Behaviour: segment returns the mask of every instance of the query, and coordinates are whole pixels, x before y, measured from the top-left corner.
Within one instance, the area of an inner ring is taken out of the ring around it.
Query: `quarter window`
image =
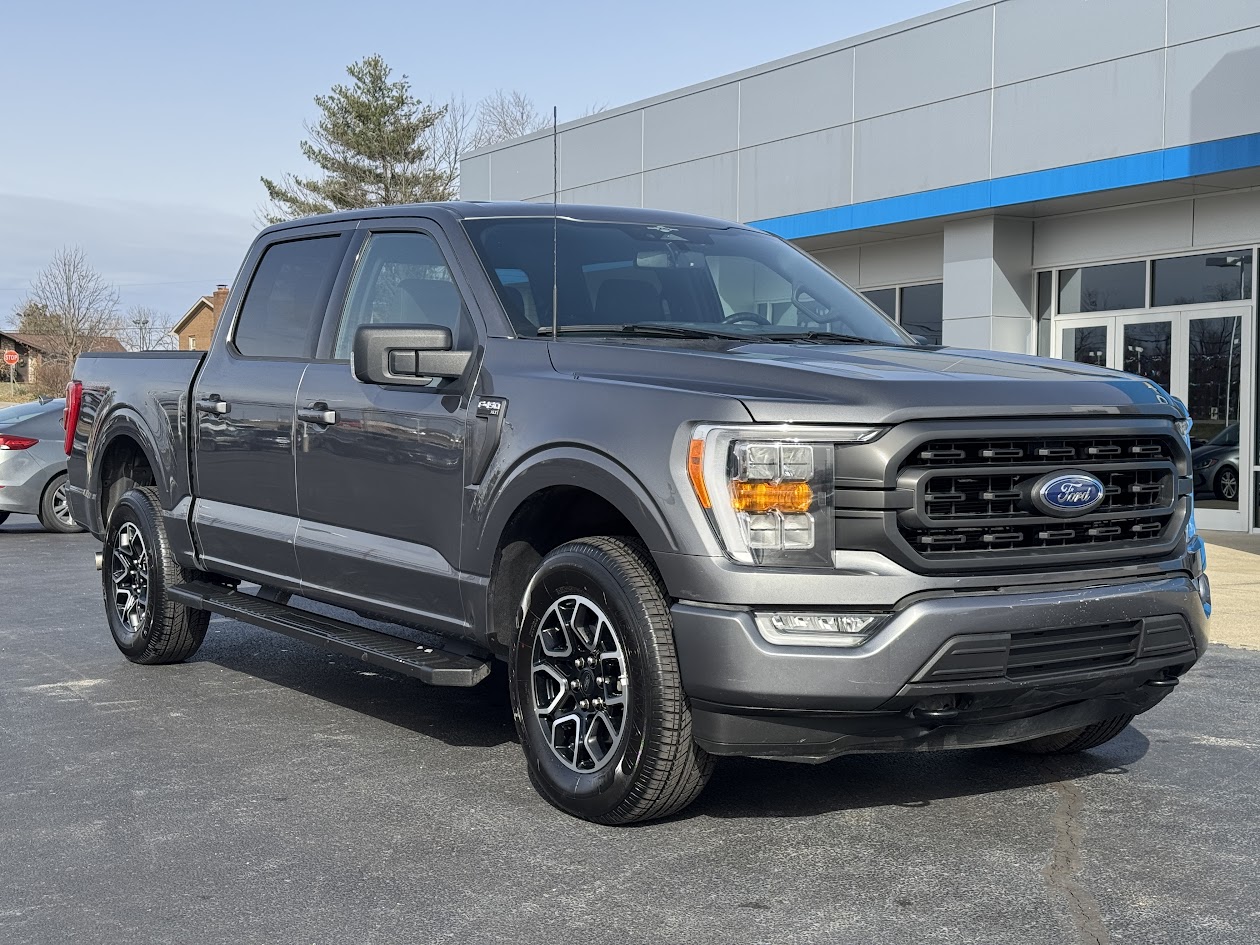
[[[340,234],[274,244],[266,250],[252,280],[234,330],[233,341],[238,351],[245,356],[269,358],[308,358],[313,356],[314,344],[330,285],[340,260],[341,246]]]
[[[435,325],[450,329],[455,349],[466,348],[470,343],[466,312],[458,289],[438,245],[431,236],[421,233],[379,233],[370,237],[354,275],[341,321],[334,353],[336,359],[349,360],[357,328],[368,325]]]

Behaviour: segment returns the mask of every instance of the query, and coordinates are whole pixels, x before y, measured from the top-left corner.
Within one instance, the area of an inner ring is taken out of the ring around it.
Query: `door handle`
[[[328,408],[327,404],[321,402],[297,410],[297,418],[302,422],[319,425],[332,425],[337,423],[337,415],[335,411]]]
[[[196,400],[196,408],[198,412],[203,413],[221,415],[229,413],[231,408],[231,404],[223,400],[217,395],[212,395],[209,397]]]

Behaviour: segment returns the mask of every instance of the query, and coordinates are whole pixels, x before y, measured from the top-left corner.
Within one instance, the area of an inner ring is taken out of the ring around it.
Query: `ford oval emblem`
[[[1099,506],[1105,498],[1105,487],[1101,481],[1089,473],[1073,471],[1054,473],[1044,477],[1035,484],[1032,491],[1033,502],[1039,509],[1047,514],[1066,517],[1086,514]]]

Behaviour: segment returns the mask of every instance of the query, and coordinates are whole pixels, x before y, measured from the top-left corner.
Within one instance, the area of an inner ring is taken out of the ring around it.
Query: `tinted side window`
[[[274,244],[266,250],[250,284],[233,335],[235,346],[244,355],[254,357],[312,357],[315,331],[322,318],[327,289],[340,262],[342,241],[339,234]]]
[[[432,237],[421,233],[380,233],[370,237],[354,275],[339,328],[334,358],[349,359],[357,329],[365,325],[415,324],[436,325],[450,328],[455,349],[466,349],[472,342],[461,296],[439,247]]]

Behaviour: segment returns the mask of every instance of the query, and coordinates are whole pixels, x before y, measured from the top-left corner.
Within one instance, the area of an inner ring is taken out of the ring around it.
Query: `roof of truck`
[[[273,225],[263,232],[349,220],[410,216],[431,217],[437,215],[458,219],[509,217],[551,217],[553,212],[563,219],[586,221],[639,223],[665,225],[743,228],[742,224],[710,217],[657,209],[563,203],[506,201],[452,201],[385,206],[306,217]]]

